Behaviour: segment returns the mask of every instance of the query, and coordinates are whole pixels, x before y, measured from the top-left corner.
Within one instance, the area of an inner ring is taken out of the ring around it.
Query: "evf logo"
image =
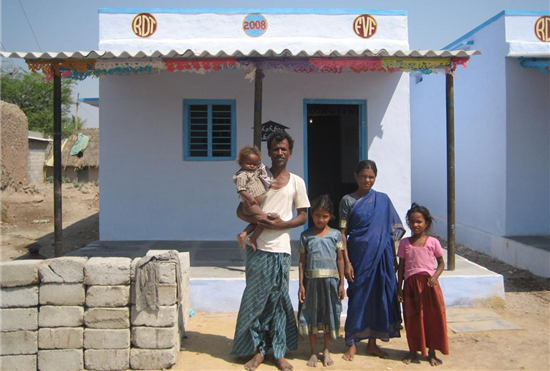
[[[157,28],[157,22],[154,16],[149,13],[141,13],[136,15],[132,21],[132,29],[135,34],[139,37],[145,38],[150,36],[154,34]]]
[[[353,29],[356,34],[360,37],[365,38],[369,38],[373,36],[377,30],[377,22],[375,18],[370,15],[364,14],[355,18],[353,25]]]
[[[550,16],[542,16],[536,21],[534,29],[536,37],[541,41],[544,42],[550,42]]]

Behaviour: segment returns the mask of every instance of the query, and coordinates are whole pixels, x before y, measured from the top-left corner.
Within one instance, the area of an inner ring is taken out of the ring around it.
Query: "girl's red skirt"
[[[449,354],[446,320],[446,313],[443,295],[439,284],[433,287],[428,286],[429,275],[425,274],[417,274],[408,278],[405,282],[403,294],[404,298],[404,315],[407,338],[410,351],[419,351],[424,356],[428,355],[426,349],[431,349],[438,350],[445,355]]]

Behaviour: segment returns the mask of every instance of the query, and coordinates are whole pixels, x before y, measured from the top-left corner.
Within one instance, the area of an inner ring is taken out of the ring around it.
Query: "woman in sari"
[[[347,317],[345,324],[345,338],[348,349],[343,358],[351,362],[357,351],[356,343],[364,339],[368,339],[366,353],[383,358],[388,356],[376,344],[377,338],[386,341],[394,337],[400,337],[401,319],[399,303],[397,297],[397,285],[395,273],[395,252],[393,241],[401,238],[405,231],[389,197],[383,193],[372,190],[377,174],[375,161],[367,160],[358,163],[355,173],[358,189],[354,193],[344,196],[340,203],[340,228],[346,247],[344,251],[345,275],[348,281],[347,293],[349,298]]]

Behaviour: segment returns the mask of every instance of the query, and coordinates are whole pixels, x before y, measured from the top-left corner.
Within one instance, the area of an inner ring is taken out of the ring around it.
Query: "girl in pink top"
[[[408,364],[416,358],[419,350],[423,356],[427,355],[431,366],[441,365],[441,360],[436,357],[435,350],[439,350],[443,354],[449,354],[447,335],[445,307],[442,291],[438,283],[438,279],[444,268],[443,251],[438,239],[426,235],[426,231],[432,226],[433,218],[427,208],[413,203],[406,216],[407,222],[413,234],[412,237],[401,240],[398,251],[399,262],[398,277],[398,299],[403,303],[406,334],[410,352],[403,359],[403,363]],[[430,349],[426,355],[426,348]],[[405,281],[404,288],[402,289],[404,279]],[[434,267],[437,260],[437,268]]]

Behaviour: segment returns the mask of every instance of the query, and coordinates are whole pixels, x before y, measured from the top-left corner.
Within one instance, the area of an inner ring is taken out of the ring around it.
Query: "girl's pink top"
[[[400,242],[397,255],[400,258],[405,259],[405,280],[411,276],[417,274],[427,274],[431,276],[434,274],[436,265],[436,257],[443,257],[443,250],[438,240],[432,237],[427,237],[423,246],[413,246],[410,242],[409,238],[402,239]]]

